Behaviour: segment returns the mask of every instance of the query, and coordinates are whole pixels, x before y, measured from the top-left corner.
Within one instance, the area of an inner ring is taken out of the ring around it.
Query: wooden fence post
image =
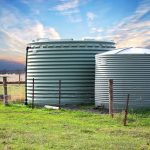
[[[32,109],[34,109],[34,79],[33,77],[32,88]]]
[[[109,113],[112,117],[113,119],[113,79],[109,79]]]
[[[61,80],[59,80],[59,109],[61,109]]]
[[[7,77],[3,77],[3,82],[4,92],[3,99],[5,107],[7,104],[8,106],[8,96],[7,92],[8,94],[7,89]]]
[[[127,98],[125,111],[124,122],[124,126],[128,125],[127,124],[127,120],[128,110],[129,98],[130,95],[128,93]]]
[[[20,85],[21,78],[21,74],[19,72],[19,83]]]

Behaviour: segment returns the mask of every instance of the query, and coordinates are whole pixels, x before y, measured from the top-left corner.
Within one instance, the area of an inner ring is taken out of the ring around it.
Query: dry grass
[[[21,84],[19,85],[20,84],[16,85],[8,85],[8,95],[10,95],[9,100],[9,101],[18,102],[23,102],[25,98],[25,86]],[[0,95],[3,95],[3,85],[0,85]]]

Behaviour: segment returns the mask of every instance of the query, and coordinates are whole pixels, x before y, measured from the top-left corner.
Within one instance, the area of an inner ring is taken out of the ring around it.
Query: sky
[[[116,48],[133,47],[143,47],[150,48],[150,0],[0,0],[0,59],[15,61],[25,63],[25,51],[27,43],[38,38],[61,39],[68,39],[72,38],[76,40],[88,39],[106,40],[108,41],[113,40],[116,44]]]

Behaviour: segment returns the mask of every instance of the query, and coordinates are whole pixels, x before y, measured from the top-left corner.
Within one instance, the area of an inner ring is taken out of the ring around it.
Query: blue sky
[[[103,40],[111,40],[115,41],[118,48],[125,47],[150,47],[150,0],[0,0],[0,50],[1,54],[0,59],[5,59],[23,62],[25,59],[25,48],[27,43],[34,39],[40,38],[61,39],[61,38],[65,39],[72,38],[77,40],[87,38]]]

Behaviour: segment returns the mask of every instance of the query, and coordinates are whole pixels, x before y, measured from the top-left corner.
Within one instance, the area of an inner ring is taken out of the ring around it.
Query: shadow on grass
[[[140,109],[133,109],[129,110],[129,113],[133,115],[137,115],[139,117],[145,118],[149,118],[150,116],[150,108],[142,108]]]

